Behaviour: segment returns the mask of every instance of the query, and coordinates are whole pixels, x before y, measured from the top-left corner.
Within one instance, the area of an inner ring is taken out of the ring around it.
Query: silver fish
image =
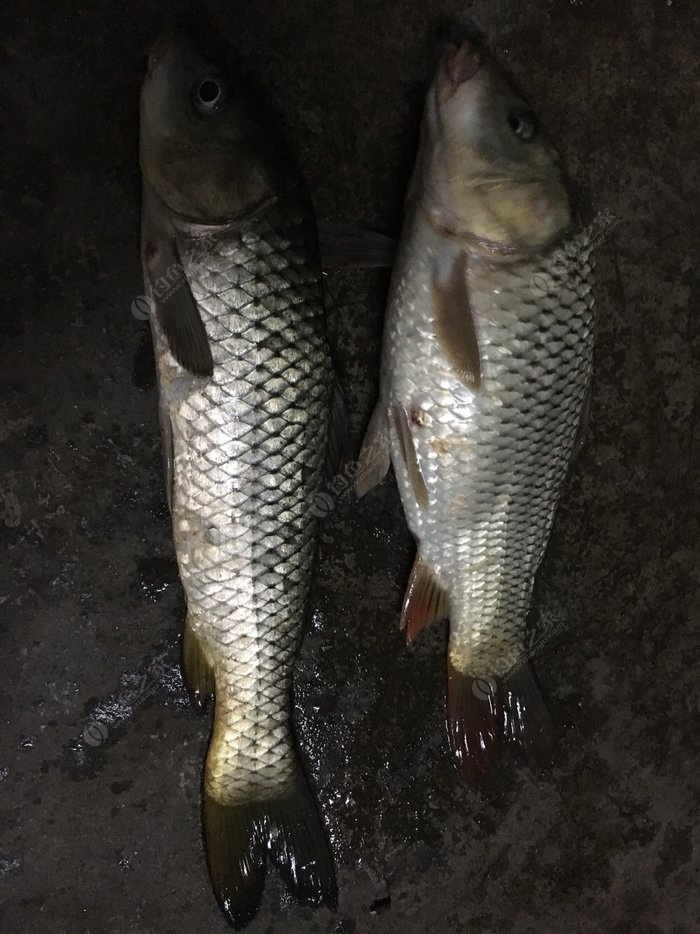
[[[309,507],[321,482],[327,444],[333,373],[326,334],[314,219],[306,193],[272,122],[250,101],[238,78],[231,78],[184,37],[167,34],[153,48],[141,98],[141,164],[143,179],[142,256],[145,282],[152,305],[151,324],[156,357],[167,488],[177,560],[187,602],[182,669],[195,706],[200,707],[215,693],[214,727],[205,764],[203,814],[208,864],[215,893],[228,920],[239,928],[257,912],[263,891],[267,855],[276,863],[291,892],[305,904],[335,904],[336,884],[327,841],[295,748],[290,710],[292,669],[306,611],[315,550],[316,521]]]
[[[430,621],[449,617],[447,716],[448,734],[456,762],[476,782],[489,770],[504,736],[536,756],[548,750],[552,723],[524,654],[525,627],[536,573],[542,559],[579,428],[591,376],[593,346],[590,250],[583,239],[573,259],[561,249],[572,237],[573,224],[558,155],[539,130],[533,112],[488,55],[473,42],[448,45],[427,98],[420,146],[390,291],[384,337],[380,395],[363,447],[356,487],[360,496],[381,480],[393,461],[406,519],[418,545],[401,618],[409,641]]]

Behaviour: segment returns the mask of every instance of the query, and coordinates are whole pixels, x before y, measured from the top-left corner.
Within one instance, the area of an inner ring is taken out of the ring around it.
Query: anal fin
[[[199,640],[193,630],[189,614],[185,623],[183,638],[183,654],[182,663],[183,679],[193,707],[198,712],[205,711],[209,698],[214,694],[215,684],[213,670],[205,655]]]
[[[358,468],[355,478],[355,487],[356,495],[360,498],[383,480],[389,468],[390,462],[389,428],[388,423],[388,406],[380,397],[371,417],[362,446],[358,460]]]
[[[448,615],[448,606],[447,593],[438,583],[433,572],[423,559],[417,554],[411,573],[402,608],[400,626],[405,632],[407,643],[412,643],[424,626],[444,618]]]

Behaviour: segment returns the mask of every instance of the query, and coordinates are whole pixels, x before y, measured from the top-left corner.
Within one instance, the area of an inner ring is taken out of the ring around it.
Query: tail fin
[[[254,917],[260,907],[266,874],[266,849],[267,841],[265,812],[263,803],[254,802],[238,805],[222,805],[205,793],[203,812],[205,843],[210,876],[216,897],[225,916],[235,929],[240,929]]]
[[[336,906],[337,890],[332,860],[318,812],[305,779],[300,774],[295,784],[284,789],[279,797],[250,800],[236,804],[221,804],[205,792],[204,805],[204,829],[209,871],[215,894],[225,916],[235,929],[240,929],[252,919],[260,906],[266,875],[266,854],[270,854],[291,893],[303,904],[313,906],[325,905],[334,910]]]
[[[483,781],[498,757],[502,738],[514,743],[530,758],[542,765],[548,760],[553,734],[552,722],[530,665],[526,663],[501,679],[493,677],[472,677],[460,672],[448,661],[447,730],[451,747],[457,766],[473,785]]]
[[[550,763],[554,734],[552,720],[536,680],[532,667],[529,663],[525,663],[504,678],[503,689],[504,726],[506,738],[520,748],[527,757],[540,766]]]
[[[471,784],[479,784],[486,776],[498,755],[501,736],[501,720],[498,688],[493,678],[474,678],[460,672],[448,661],[447,716],[447,731],[456,765]]]

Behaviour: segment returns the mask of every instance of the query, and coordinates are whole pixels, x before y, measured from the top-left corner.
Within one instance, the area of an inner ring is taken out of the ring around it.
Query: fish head
[[[253,93],[186,35],[168,31],[160,37],[150,53],[147,74],[142,86],[140,130],[140,162],[145,182],[169,210],[189,220],[214,224],[245,216],[275,196],[283,180],[278,141],[272,138],[271,121],[264,120],[264,112],[255,106]]]
[[[528,103],[512,85],[489,54],[471,40],[447,46],[429,95],[423,127],[423,145],[429,152],[423,163],[429,176],[423,179],[425,206],[438,221],[457,234],[468,236],[500,252],[525,253],[536,251],[559,236],[571,225],[571,211],[558,153],[542,133]]]

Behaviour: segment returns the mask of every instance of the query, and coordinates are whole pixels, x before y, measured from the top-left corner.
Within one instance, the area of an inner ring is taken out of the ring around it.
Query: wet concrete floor
[[[311,616],[296,675],[296,721],[308,767],[336,853],[340,891],[338,914],[301,909],[288,901],[273,873],[252,934],[430,932],[692,932],[700,930],[699,520],[694,478],[697,467],[699,377],[697,190],[700,182],[696,10],[692,0],[531,0],[527,3],[475,0],[465,8],[524,86],[565,156],[586,220],[608,210],[620,223],[598,248],[596,373],[589,436],[564,495],[538,589],[535,616],[549,633],[537,646],[535,665],[554,712],[559,739],[552,768],[544,772],[508,758],[485,791],[467,789],[451,767],[443,725],[445,629],[437,625],[409,651],[395,626],[411,557],[411,542],[391,479],[361,504],[342,496],[324,524]],[[183,610],[163,493],[153,366],[146,323],[130,314],[131,301],[142,292],[138,254],[137,100],[147,50],[173,5],[164,3],[28,3],[4,11],[1,33],[4,143],[1,170],[3,311],[0,317],[0,718],[0,930],[10,932],[207,932],[227,929],[210,892],[200,835],[199,782],[210,722],[188,708],[177,668]],[[209,10],[283,113],[320,215],[395,231],[415,145],[432,27],[439,14],[466,7],[407,0],[212,2]],[[352,418],[346,454],[356,452],[376,391],[386,273],[335,273],[328,278],[329,327]]]

